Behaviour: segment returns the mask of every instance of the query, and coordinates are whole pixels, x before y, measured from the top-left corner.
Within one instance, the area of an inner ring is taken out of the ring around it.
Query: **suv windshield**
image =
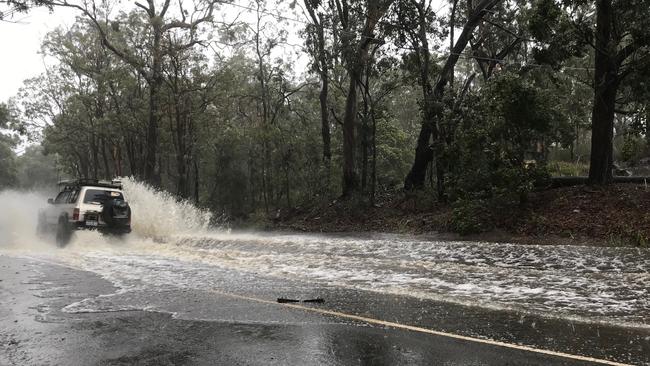
[[[117,191],[104,190],[98,189],[88,189],[85,193],[83,202],[91,204],[102,204],[109,200],[114,199],[123,199],[122,193]]]

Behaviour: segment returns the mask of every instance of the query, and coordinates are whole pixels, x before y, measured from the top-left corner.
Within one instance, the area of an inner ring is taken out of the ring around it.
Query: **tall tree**
[[[532,33],[538,41],[534,54],[536,61],[550,64],[559,69],[573,56],[580,56],[591,47],[594,53],[593,74],[593,101],[591,117],[591,149],[589,179],[590,184],[606,184],[612,181],[614,123],[616,112],[621,105],[618,97],[620,86],[632,75],[641,75],[650,65],[650,8],[645,0],[628,1],[606,0],[593,2],[582,0],[569,1],[560,3],[550,0],[538,0],[535,4],[531,25]]]
[[[431,140],[432,136],[435,144],[438,142],[439,136],[437,122],[440,119],[442,111],[442,99],[445,89],[453,74],[457,62],[461,54],[465,49],[472,37],[473,32],[483,19],[491,14],[491,10],[502,0],[483,0],[474,6],[468,5],[470,9],[469,15],[463,29],[443,66],[436,82],[431,91],[427,91],[430,101],[428,104],[432,110],[426,113],[428,117],[423,123],[418,137],[415,158],[411,169],[405,180],[404,187],[409,190],[423,187],[425,179],[427,168],[433,157],[433,151],[431,148]],[[442,173],[438,172],[439,178],[442,178]]]
[[[366,0],[361,10],[364,19],[359,41],[355,39],[355,21],[351,12],[359,11],[358,4],[352,4],[347,0],[335,0],[340,29],[342,51],[345,62],[349,80],[343,122],[343,173],[342,194],[345,198],[357,192],[359,188],[359,180],[356,165],[356,158],[357,100],[358,92],[365,67],[371,54],[371,46],[383,43],[380,39],[375,36],[375,30],[393,2],[393,0]]]
[[[393,30],[397,33],[397,45],[412,50],[405,58],[405,63],[408,69],[413,64],[415,77],[422,91],[422,126],[432,126],[431,133],[436,138],[438,130],[435,120],[435,101],[431,79],[435,66],[431,61],[430,37],[435,31],[436,15],[431,7],[431,2],[426,0],[401,0],[396,8],[396,25]],[[443,172],[439,159],[436,163],[438,192],[441,197],[444,191]],[[454,1],[454,12],[456,4]]]
[[[3,132],[3,130],[8,128],[11,121],[14,117],[9,107],[5,104],[0,103],[0,189],[14,186],[17,183],[15,155],[13,148],[15,147],[16,141],[12,136]]]
[[[619,87],[624,79],[644,68],[650,67],[650,48],[650,30],[650,8],[645,1],[628,1],[596,0],[596,9],[594,83],[594,99],[592,115],[592,138],[589,177],[589,182],[593,184],[606,184],[612,181],[613,147],[613,134],[617,95]]]
[[[328,97],[329,91],[329,72],[331,65],[330,58],[327,51],[325,36],[326,19],[325,10],[318,10],[327,4],[320,0],[304,0],[305,7],[308,13],[311,23],[308,27],[307,32],[309,36],[308,40],[312,55],[314,68],[319,74],[321,85],[319,96],[321,121],[321,133],[323,149],[323,161],[325,165],[327,178],[329,181],[331,159],[332,155],[331,150],[331,142]]]
[[[197,5],[196,10],[188,20],[187,12],[179,2],[180,11],[179,18],[165,19],[171,4],[171,0],[165,0],[159,8],[153,0],[147,0],[146,4],[135,2],[135,6],[142,10],[148,18],[148,32],[149,38],[146,43],[130,49],[117,42],[111,35],[119,32],[119,23],[111,22],[107,19],[101,19],[102,14],[98,13],[98,7],[94,1],[77,3],[64,1],[53,1],[51,5],[76,8],[92,21],[99,33],[104,45],[122,60],[135,69],[146,81],[149,88],[149,113],[146,131],[146,145],[144,161],[144,177],[150,184],[160,185],[160,169],[158,161],[158,132],[161,116],[160,98],[164,81],[162,68],[167,52],[162,43],[164,37],[176,31],[185,31],[190,34],[189,41],[182,46],[188,49],[201,42],[196,38],[198,25],[211,21],[216,1],[212,0],[202,2]],[[148,55],[142,57],[140,51],[143,47],[147,49]]]

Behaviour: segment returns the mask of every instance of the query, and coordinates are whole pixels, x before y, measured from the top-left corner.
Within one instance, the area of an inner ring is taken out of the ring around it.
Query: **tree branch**
[[[78,9],[90,19],[99,33],[103,45],[105,46],[121,59],[136,69],[136,71],[144,77],[148,81],[150,77],[144,67],[136,58],[124,51],[119,49],[109,41],[106,33],[94,14],[89,11],[85,6],[83,7],[79,5],[70,3],[66,0],[59,2],[55,1],[48,3],[53,6],[57,6]]]
[[[136,1],[134,4],[138,7],[142,9],[148,14],[150,18],[152,18],[156,15],[151,11],[153,10],[150,9],[146,6]]]
[[[172,29],[176,28],[187,29],[193,30],[200,24],[204,22],[212,20],[212,17],[214,6],[217,1],[212,0],[209,4],[207,10],[203,16],[193,21],[189,22],[182,20],[173,20],[166,24],[162,28],[163,32]],[[168,5],[169,0],[168,0],[166,5]],[[182,18],[185,18],[184,14]]]

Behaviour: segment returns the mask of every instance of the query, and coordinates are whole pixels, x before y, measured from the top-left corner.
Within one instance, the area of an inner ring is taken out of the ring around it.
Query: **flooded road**
[[[164,243],[134,238],[122,243],[114,243],[93,233],[78,233],[75,241],[67,248],[44,258],[99,274],[124,289],[167,286],[199,289],[218,284],[223,277],[216,269],[228,270],[286,280],[298,280],[325,285],[460,304],[587,323],[596,322],[650,330],[650,250],[634,248],[606,248],[551,246],[545,247],[487,243],[422,241],[394,236],[368,239],[286,235],[270,235],[205,233],[191,236],[181,236]]]
[[[78,232],[70,246],[58,250],[45,240],[33,236],[29,210],[17,205],[10,222],[4,219],[0,258],[13,258],[29,262],[37,282],[48,277],[44,273],[56,268],[93,274],[110,285],[110,290],[79,297],[64,295],[69,301],[57,304],[51,311],[73,317],[97,314],[136,312],[167,314],[178,321],[203,321],[234,324],[268,324],[318,327],[332,324],[375,329],[382,321],[483,339],[632,364],[650,364],[650,250],[637,248],[606,248],[567,246],[527,246],[496,243],[434,241],[411,237],[380,235],[362,237],[236,233],[208,228],[209,215],[188,205],[180,205],[171,198],[134,183],[126,191],[134,212],[134,234],[124,241],[104,237],[94,232]],[[306,315],[304,311],[280,311],[270,303],[281,297],[295,299],[324,298],[326,303],[310,305],[318,309],[381,321],[375,324],[344,316]],[[474,363],[479,357],[449,364],[503,364],[498,362]],[[22,202],[40,202],[41,196],[21,196]],[[514,360],[522,358],[521,354],[505,353]],[[538,355],[530,353],[523,359],[534,360]]]

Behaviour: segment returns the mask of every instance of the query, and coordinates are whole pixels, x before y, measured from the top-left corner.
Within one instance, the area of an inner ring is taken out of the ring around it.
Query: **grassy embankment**
[[[413,194],[396,192],[379,196],[375,207],[360,208],[356,205],[337,200],[286,212],[268,223],[267,227],[272,229],[317,232],[387,232],[411,234],[435,234],[441,238],[474,240],[505,241],[527,244],[568,244],[610,246],[650,246],[650,185],[626,184],[615,184],[604,187],[579,186],[550,189],[531,193],[525,205],[495,212],[488,210],[480,219],[484,232],[461,236],[453,232],[453,206],[435,202],[430,191]],[[561,167],[565,169],[576,170],[580,167]]]

